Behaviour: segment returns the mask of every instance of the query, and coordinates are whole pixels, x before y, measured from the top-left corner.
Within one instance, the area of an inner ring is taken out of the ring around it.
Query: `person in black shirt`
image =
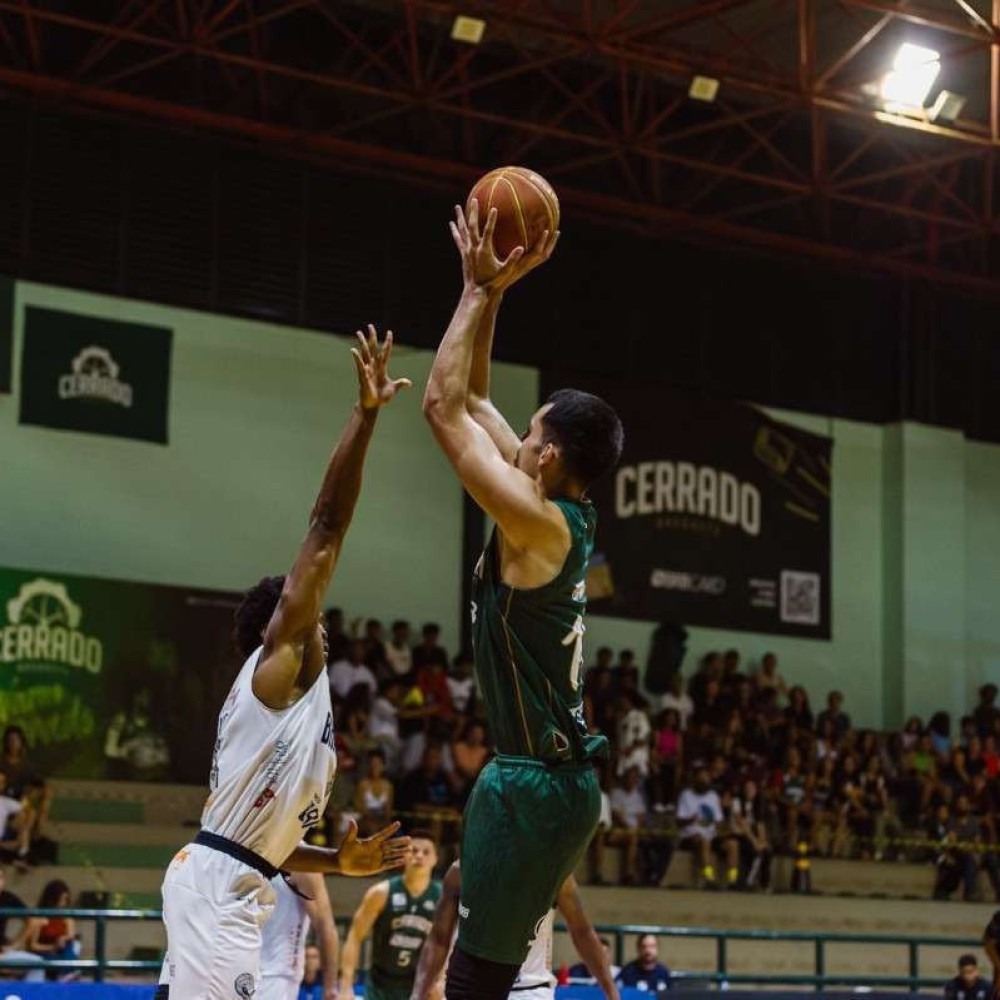
[[[946,984],[944,992],[945,1000],[990,1000],[992,992],[992,985],[980,975],[976,957],[972,954],[964,954],[958,960],[958,975]]]
[[[415,673],[422,668],[434,665],[439,665],[446,671],[448,667],[448,657],[446,651],[438,643],[440,635],[440,626],[435,623],[426,623],[422,629],[422,642],[413,649],[412,665]]]
[[[672,986],[670,970],[658,961],[658,943],[655,935],[647,933],[638,935],[636,942],[638,957],[623,968],[618,978],[618,985],[653,992],[670,990]]]

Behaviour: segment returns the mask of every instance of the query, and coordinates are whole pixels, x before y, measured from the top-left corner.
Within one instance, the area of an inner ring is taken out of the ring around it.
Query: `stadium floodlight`
[[[880,86],[880,96],[887,105],[910,109],[921,109],[941,69],[940,54],[934,50],[905,42],[898,51],[893,62],[892,70],[883,77]]]
[[[451,39],[476,46],[482,41],[486,27],[486,22],[478,18],[462,15],[457,15],[454,20],[451,32]]]

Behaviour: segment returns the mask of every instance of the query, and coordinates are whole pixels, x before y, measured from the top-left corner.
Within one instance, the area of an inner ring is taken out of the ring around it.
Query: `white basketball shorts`
[[[260,968],[261,930],[273,910],[275,893],[268,880],[253,868],[212,848],[197,844],[190,844],[177,853],[167,870],[162,887],[163,917],[167,934],[167,952],[160,979],[160,987],[169,986],[169,1000],[250,1000],[258,995],[261,983]]]

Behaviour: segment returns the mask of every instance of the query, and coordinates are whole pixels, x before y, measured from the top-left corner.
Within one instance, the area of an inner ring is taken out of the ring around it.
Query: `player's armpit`
[[[535,481],[512,465],[505,461],[489,436],[472,418],[467,411],[462,411],[447,421],[440,421],[429,415],[432,430],[466,489],[481,508],[494,519],[508,543],[521,550],[539,547],[568,548],[570,539],[565,519],[557,507],[542,496]]]

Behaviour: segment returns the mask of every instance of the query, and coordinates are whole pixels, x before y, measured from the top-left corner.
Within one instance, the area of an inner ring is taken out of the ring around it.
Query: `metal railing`
[[[921,975],[921,948],[944,947],[965,950],[982,946],[978,939],[957,937],[885,935],[767,930],[730,930],[638,924],[620,925],[597,925],[597,932],[614,940],[615,964],[624,965],[627,958],[627,939],[632,940],[640,934],[652,934],[660,938],[715,940],[715,969],[711,971],[672,972],[673,979],[733,986],[743,985],[811,987],[820,993],[828,986],[903,987],[911,991],[941,985],[941,978]],[[37,965],[27,965],[22,961],[10,961],[0,954],[0,969],[22,971],[39,968],[78,971],[91,974],[95,981],[104,982],[108,972],[157,972],[161,964],[160,959],[113,959],[108,957],[108,927],[111,922],[132,921],[160,921],[162,911],[145,909],[18,909],[0,909],[0,919],[24,920],[31,917],[68,918],[92,922],[94,926],[94,957],[87,959],[45,960]],[[734,941],[807,943],[812,945],[813,973],[744,973],[731,971],[729,944]],[[907,970],[899,976],[830,974],[827,970],[827,949],[829,945],[852,945],[904,946],[907,950]],[[336,920],[340,933],[345,934],[350,922],[346,916]],[[566,933],[566,926],[557,924],[556,931]]]

